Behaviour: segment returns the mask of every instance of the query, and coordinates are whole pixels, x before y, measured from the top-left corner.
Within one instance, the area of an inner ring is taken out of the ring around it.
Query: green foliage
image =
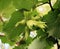
[[[45,3],[43,2],[48,2],[48,0],[37,0],[40,2]]]
[[[50,40],[49,44],[45,38],[41,39],[37,39],[39,38],[35,39],[29,47],[29,49],[52,49],[50,48],[54,45],[53,44]],[[50,44],[51,44],[51,45],[50,46]]]
[[[1,11],[7,7],[8,7],[11,2],[11,0],[5,0],[7,1],[3,0],[0,0],[0,11]],[[4,3],[4,4],[3,5],[3,3]]]
[[[13,0],[13,2],[14,6],[18,9],[25,9],[29,10],[36,4],[37,0],[33,1],[35,0],[24,0],[26,1],[22,0]],[[17,7],[17,5],[18,5],[18,6]],[[23,5],[23,6],[22,7],[22,5]]]
[[[57,44],[56,40],[56,38],[59,43],[58,38],[60,41],[60,8],[59,10],[60,6],[60,1],[58,0],[55,1],[57,2],[51,3],[55,0],[51,1],[53,0],[0,0],[0,32],[3,32],[4,34],[5,35],[0,35],[0,39],[2,39],[2,43],[3,41],[5,43],[6,42],[14,46],[14,48],[12,49],[51,49],[54,45],[56,42]],[[5,22],[5,17],[7,19]],[[36,7],[40,7],[40,9],[38,8]]]
[[[52,7],[56,9],[59,8],[60,8],[60,4],[59,6],[60,2],[60,0],[57,0],[56,4]]]
[[[6,25],[5,23],[4,31],[6,31],[10,39],[13,40],[17,37],[15,36],[19,36],[20,34],[21,33],[22,33],[25,27],[23,24],[19,24],[18,26],[15,26],[17,22],[22,20],[24,17],[23,13],[22,13],[18,11],[17,11],[13,13],[8,23]],[[7,28],[7,29],[6,30],[6,28]],[[17,33],[17,34],[16,35],[16,33]]]

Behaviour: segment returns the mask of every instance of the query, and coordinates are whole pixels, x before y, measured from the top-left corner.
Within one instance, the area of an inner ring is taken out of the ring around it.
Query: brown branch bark
[[[0,16],[0,21],[4,23],[2,16]]]

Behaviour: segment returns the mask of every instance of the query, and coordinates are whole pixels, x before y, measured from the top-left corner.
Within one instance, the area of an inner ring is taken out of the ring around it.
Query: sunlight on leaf
[[[51,0],[52,7],[57,1],[58,0],[56,0]]]
[[[45,4],[36,8],[37,11],[40,15],[41,16],[43,17],[44,15],[48,14],[48,13],[51,9],[49,5],[50,4]]]

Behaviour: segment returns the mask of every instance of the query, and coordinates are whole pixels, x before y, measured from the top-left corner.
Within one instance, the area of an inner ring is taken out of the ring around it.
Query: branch
[[[51,8],[52,11],[54,11],[53,6],[52,8],[51,0],[49,0],[49,4]]]
[[[57,49],[60,49],[60,46],[58,42],[58,39],[52,36],[50,36],[46,39],[48,39],[48,41],[52,41],[54,43],[52,44],[57,44]]]
[[[49,2],[45,2],[37,5],[34,5],[33,8],[34,9],[37,7],[41,6]]]
[[[56,38],[57,48],[58,49],[60,49],[60,46],[57,39]]]
[[[1,15],[0,17],[0,21],[4,23],[4,21]]]
[[[48,2],[45,2],[41,4],[36,6],[37,7],[41,6],[45,4],[48,4]]]

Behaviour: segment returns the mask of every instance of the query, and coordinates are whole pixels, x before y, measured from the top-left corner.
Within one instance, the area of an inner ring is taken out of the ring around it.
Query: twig
[[[54,11],[53,6],[52,8],[51,0],[49,0],[49,4],[51,8],[52,11]]]
[[[0,18],[1,22],[5,23],[4,22],[4,21],[1,15]]]

